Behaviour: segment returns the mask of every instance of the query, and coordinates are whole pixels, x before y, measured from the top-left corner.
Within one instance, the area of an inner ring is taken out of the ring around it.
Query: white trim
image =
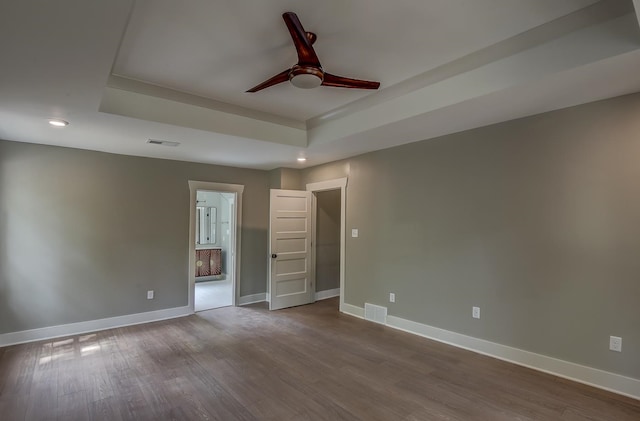
[[[193,314],[193,310],[189,306],[185,306],[140,313],[132,314],[107,318],[54,326],[22,331],[0,334],[0,347],[49,339],[69,336],[127,326],[140,324],[187,316]]]
[[[352,316],[364,319],[364,308],[355,306],[350,304],[345,303],[341,306],[340,311]]]
[[[190,205],[189,240],[188,283],[188,307],[195,312],[195,305],[194,301],[195,293],[195,230],[196,196],[198,190],[231,193],[236,193],[236,199],[234,203],[235,215],[235,240],[230,241],[234,245],[233,264],[229,274],[231,278],[233,294],[232,297],[232,306],[238,305],[240,284],[241,252],[242,204],[242,197],[244,189],[244,185],[189,180],[188,184],[190,191]]]
[[[240,306],[257,303],[266,301],[266,293],[257,293],[259,294],[255,294],[243,296],[239,297],[238,304]]]
[[[312,191],[316,192],[323,191],[332,190],[340,188],[346,188],[347,184],[347,177],[341,178],[319,182],[311,183],[306,184],[306,191]]]
[[[341,193],[341,210],[340,233],[340,284],[339,291],[340,300],[339,309],[343,312],[348,313],[345,309],[344,295],[345,285],[345,268],[346,260],[345,256],[346,236],[346,190],[348,182],[348,178],[345,177],[336,179],[306,184],[306,190],[312,192],[314,199],[317,192],[336,189],[340,189]],[[315,234],[312,240],[312,265],[315,265]],[[314,284],[315,282],[315,267],[313,268]],[[315,219],[313,223],[315,228]]]
[[[340,288],[336,288],[332,289],[320,291],[315,292],[315,300],[317,301],[335,297],[340,296]]]
[[[636,399],[640,399],[640,379],[636,379],[594,368],[523,350],[446,330],[394,316],[388,315],[386,326],[464,349],[560,377]],[[364,309],[350,304],[345,304],[343,312],[363,319]]]
[[[312,213],[311,220],[311,248],[310,264],[311,268],[310,272],[311,286],[314,292],[314,299],[317,300],[317,292],[315,292],[317,285],[316,283],[317,281],[316,277],[317,273],[317,250],[316,246],[317,240],[317,197],[315,192],[311,192],[311,209]]]
[[[539,354],[449,331],[394,316],[388,316],[387,325],[394,328],[478,353],[567,379],[599,388],[637,399],[640,399],[640,380]]]

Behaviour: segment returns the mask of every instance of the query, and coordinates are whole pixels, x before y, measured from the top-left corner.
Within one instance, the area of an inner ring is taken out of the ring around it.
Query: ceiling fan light
[[[314,74],[308,73],[293,75],[290,79],[291,84],[298,88],[306,89],[310,89],[318,87],[322,84],[322,79],[318,76]]]

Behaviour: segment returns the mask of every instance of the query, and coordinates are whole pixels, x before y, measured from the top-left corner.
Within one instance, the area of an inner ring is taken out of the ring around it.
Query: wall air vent
[[[378,323],[382,324],[386,324],[387,314],[387,308],[385,307],[372,304],[368,303],[365,303],[365,319]]]
[[[146,142],[149,144],[159,145],[172,147],[176,147],[181,144],[178,142],[168,141],[152,139],[150,139]]]

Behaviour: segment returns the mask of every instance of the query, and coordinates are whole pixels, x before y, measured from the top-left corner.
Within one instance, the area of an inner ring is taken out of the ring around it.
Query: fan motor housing
[[[324,77],[324,72],[320,68],[309,66],[294,65],[289,72],[289,80],[291,84],[299,88],[308,89],[314,88],[319,86],[322,84]]]

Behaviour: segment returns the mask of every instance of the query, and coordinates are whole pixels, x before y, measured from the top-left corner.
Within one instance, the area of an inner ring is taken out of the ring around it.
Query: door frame
[[[306,190],[312,192],[312,257],[311,265],[312,265],[311,275],[314,287],[316,289],[316,230],[317,202],[316,193],[324,191],[340,189],[341,195],[340,226],[340,286],[339,311],[344,312],[345,267],[346,221],[346,189],[349,178],[345,177],[336,179],[306,184]]]
[[[190,191],[189,212],[190,216],[189,227],[189,250],[188,273],[188,306],[192,314],[195,310],[194,306],[195,288],[195,231],[197,190],[208,191],[223,193],[235,193],[235,229],[232,235],[233,250],[232,305],[237,306],[239,301],[240,281],[241,253],[242,203],[242,197],[245,185],[189,180],[188,183]]]

